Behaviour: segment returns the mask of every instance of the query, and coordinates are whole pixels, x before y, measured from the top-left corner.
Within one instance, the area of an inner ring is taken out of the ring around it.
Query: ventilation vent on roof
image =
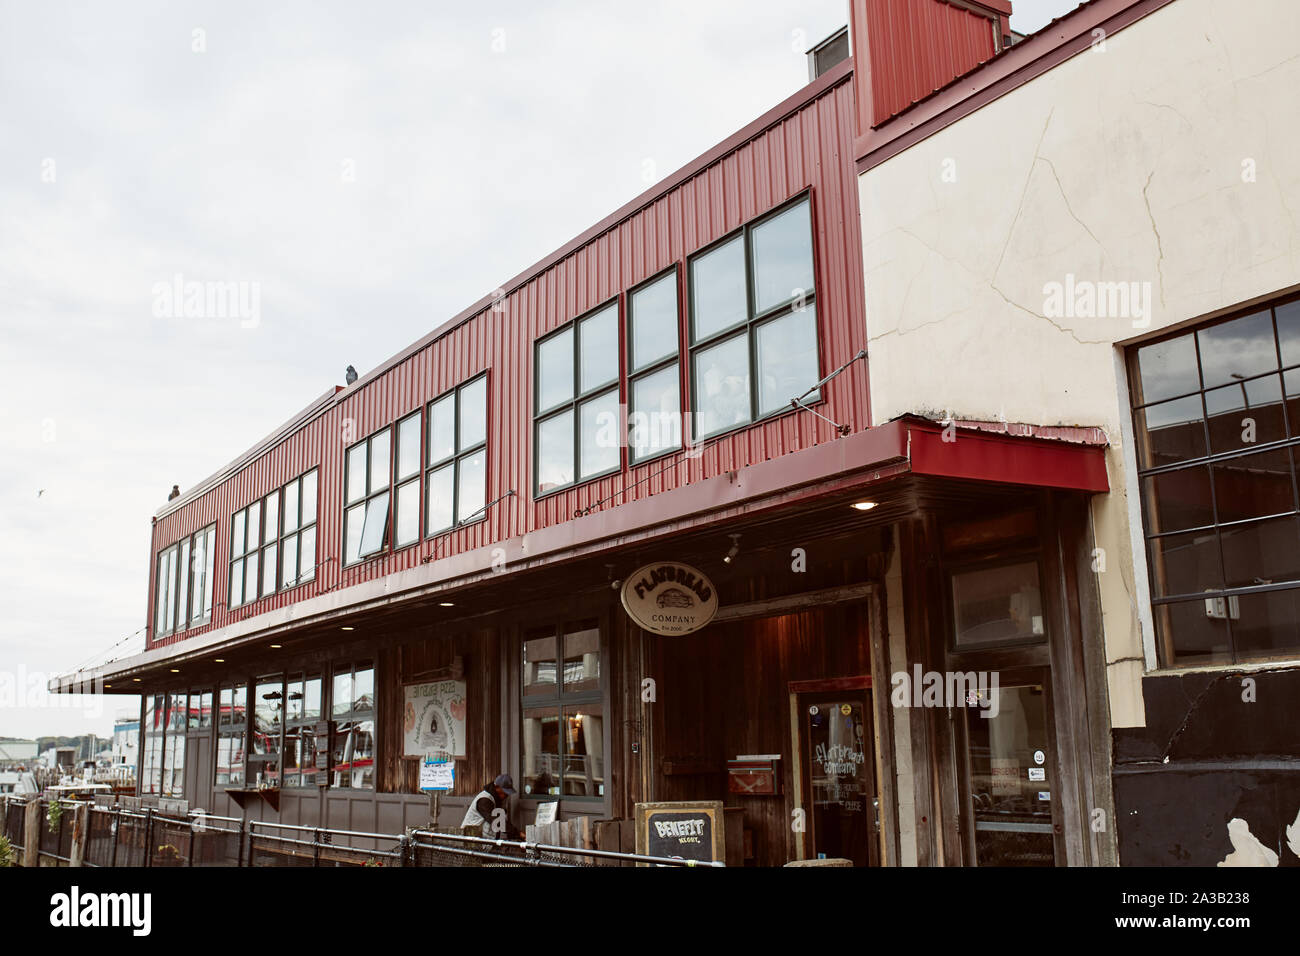
[[[849,46],[848,27],[844,26],[817,44],[807,52],[810,82],[824,74],[839,63],[849,58],[850,53]]]

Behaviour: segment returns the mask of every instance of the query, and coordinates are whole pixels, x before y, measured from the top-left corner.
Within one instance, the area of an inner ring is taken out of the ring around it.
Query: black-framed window
[[[535,342],[534,437],[535,446],[534,495],[541,495],[620,470],[621,452],[619,393],[619,311],[617,298]]]
[[[349,448],[346,454],[346,503],[344,515],[344,564],[349,565],[379,553],[387,546],[389,539],[392,460],[391,427],[386,427]]]
[[[1136,453],[1152,603],[1160,660],[1163,665],[1227,663],[1300,656],[1300,501],[1297,497],[1296,455],[1300,453],[1300,299],[1257,309],[1130,348],[1128,356]]]
[[[241,682],[221,686],[218,691],[217,740],[217,753],[215,765],[215,784],[233,787],[243,787],[245,779],[245,735],[247,728],[247,685]]]
[[[282,490],[281,525],[279,543],[280,567],[280,588],[288,589],[314,579],[316,574],[317,510],[318,470],[312,469],[285,485]]]
[[[394,458],[394,504],[393,533],[394,547],[401,548],[417,542],[421,539],[420,524],[420,492],[422,412],[418,409],[398,421],[396,428],[397,449]]]
[[[801,395],[821,379],[810,196],[806,194],[747,225],[687,260],[690,343],[691,404],[694,438],[700,439],[738,428],[790,408],[790,400]],[[821,395],[815,392],[802,401],[815,402]]]
[[[215,523],[157,553],[154,634],[158,638],[211,620],[215,530]]]
[[[330,717],[335,722],[331,758],[332,788],[375,790],[376,741],[375,736],[375,681],[373,664],[366,662],[353,665],[336,665],[333,670],[330,694]]]
[[[603,800],[605,792],[604,720],[605,709],[601,672],[601,634],[597,620],[584,620],[528,630],[521,647],[521,794],[533,798],[557,797],[566,801]]]
[[[285,698],[285,733],[283,753],[283,787],[316,787],[319,778],[316,763],[317,750],[324,743],[317,740],[316,725],[323,718],[322,679],[319,674],[297,673],[288,675]]]
[[[234,609],[258,599],[262,585],[261,564],[263,537],[262,498],[233,515],[231,521],[231,540],[228,608]]]
[[[485,516],[487,479],[487,374],[483,373],[439,397],[428,405],[426,480],[426,535],[433,536]]]
[[[627,313],[627,347],[629,458],[633,465],[680,448],[682,444],[682,419],[681,412],[678,275],[677,266],[632,289],[628,294]]]

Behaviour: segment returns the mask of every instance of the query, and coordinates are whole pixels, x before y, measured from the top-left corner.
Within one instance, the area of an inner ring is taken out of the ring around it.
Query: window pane
[[[332,686],[331,713],[334,718],[349,713],[352,703],[352,672],[348,671],[335,673]]]
[[[304,476],[302,480],[301,503],[301,525],[310,524],[316,522],[317,496],[317,471],[313,470]]]
[[[257,599],[258,595],[259,569],[259,555],[256,551],[249,554],[245,561],[244,593],[245,601],[251,601]]]
[[[417,474],[420,468],[420,438],[421,418],[418,412],[402,420],[398,425],[398,447],[397,476],[399,481]]]
[[[266,499],[264,511],[264,531],[262,540],[267,543],[279,537],[279,508],[280,496],[278,491],[271,493]]]
[[[215,527],[211,527],[206,531],[205,542],[206,562],[203,601],[203,616],[206,618],[210,617],[212,609],[215,580],[214,572],[215,552]]]
[[[231,564],[229,606],[233,608],[243,604],[243,587],[244,573],[242,560],[236,560]]]
[[[1204,388],[1231,383],[1235,380],[1274,370],[1278,367],[1273,332],[1271,312],[1267,310],[1200,330],[1196,333],[1199,342]]]
[[[1213,467],[1215,495],[1220,523],[1295,511],[1291,472],[1291,459],[1288,450],[1282,449],[1232,458]]]
[[[298,535],[289,535],[284,540],[284,547],[282,557],[282,586],[287,588],[295,585],[298,572]]]
[[[1150,541],[1152,580],[1152,589],[1157,596],[1167,596],[1193,594],[1206,590],[1222,590],[1223,582],[1218,537],[1213,531],[1207,531],[1161,537]]]
[[[611,389],[599,397],[585,402],[580,406],[581,442],[580,478],[584,479],[620,467],[620,437],[618,389]]]
[[[560,765],[560,717],[558,709],[531,709],[524,710],[522,734],[523,766],[523,793],[537,795],[543,794],[558,795],[560,791],[561,770]]]
[[[335,735],[335,745],[331,762],[334,768],[332,785],[340,788],[367,789],[373,788],[374,760],[374,729],[372,721],[348,721],[340,724]]]
[[[347,460],[347,502],[351,503],[359,500],[366,495],[367,449],[367,442],[362,442],[349,450]]]
[[[251,503],[247,510],[248,515],[246,537],[246,550],[250,552],[255,551],[262,544],[261,531],[261,501]]]
[[[1201,396],[1199,394],[1146,407],[1136,412],[1137,446],[1141,467],[1148,468],[1206,456],[1206,445]]]
[[[277,575],[277,544],[272,544],[263,549],[262,556],[263,577],[262,584],[262,594],[272,594],[276,589]]]
[[[178,608],[176,620],[176,627],[183,629],[188,619],[188,598],[190,590],[190,572],[191,568],[190,539],[186,538],[180,545],[178,568],[178,583],[177,588]]]
[[[755,227],[752,232],[752,250],[756,311],[760,313],[811,292],[814,285],[810,214],[810,203],[804,201]]]
[[[756,329],[757,345],[757,367],[760,414],[767,414],[789,405],[791,399],[802,394],[819,380],[817,345],[816,311],[814,305],[808,304],[804,309],[763,324]],[[810,403],[818,399],[819,393],[813,393],[801,401]]]
[[[565,692],[570,693],[598,690],[599,686],[600,668],[600,633],[597,626],[570,625],[563,639],[564,662],[562,678]]]
[[[537,473],[538,491],[542,492],[573,483],[574,478],[573,411],[567,411],[540,422],[537,427]]]
[[[523,680],[523,696],[554,696],[557,689],[557,661],[556,657],[557,639],[553,632],[524,641],[522,654]]]
[[[428,458],[430,465],[444,460],[455,453],[455,432],[456,424],[455,415],[456,403],[454,393],[432,404],[430,408],[429,429],[429,451]]]
[[[748,335],[742,334],[698,352],[693,357],[693,380],[697,438],[751,421],[748,343]]]
[[[631,408],[629,414],[630,443],[633,461],[656,455],[661,452],[679,447],[681,443],[681,421],[679,379],[679,367],[675,363],[659,371],[634,380],[631,384]]]
[[[1186,664],[1226,663],[1232,660],[1225,616],[1214,617],[1207,613],[1207,606],[1215,606],[1214,598],[1153,606],[1153,615],[1158,636],[1169,663]]]
[[[952,587],[955,627],[955,646],[960,647],[976,647],[1013,641],[1039,639],[1045,634],[1037,565],[1032,561],[1009,566],[982,568],[953,574]]]
[[[561,789],[564,795],[592,797],[604,796],[603,729],[603,709],[599,703],[589,703],[573,709],[566,708],[563,717],[563,771]]]
[[[200,701],[199,728],[203,730],[212,726],[214,717],[213,712],[213,693],[205,691],[201,694]]]
[[[322,712],[322,682],[320,677],[311,677],[305,682],[302,712],[302,719],[306,721],[315,721],[320,719]]]
[[[362,712],[374,710],[374,672],[372,668],[364,667],[356,670],[354,677],[352,691],[352,708],[354,712]]]
[[[387,536],[389,515],[389,494],[386,492],[371,499],[366,503],[364,522],[361,537],[359,554],[364,557],[377,553],[383,548]]]
[[[167,550],[168,603],[165,622],[167,630],[174,630],[176,623],[177,595],[177,550],[175,545]]]
[[[295,480],[287,485],[284,490],[284,502],[283,531],[287,533],[296,530],[299,525],[299,492],[301,481]]]
[[[1275,315],[1283,366],[1289,366],[1300,364],[1300,299],[1275,307]]]
[[[1146,404],[1195,391],[1200,388],[1194,339],[1192,333],[1184,336],[1139,348],[1137,353],[1139,373],[1139,380],[1135,398],[1136,404]]]
[[[204,615],[204,594],[206,587],[207,551],[207,535],[205,531],[195,536],[194,541],[194,549],[192,557],[192,569],[189,604],[190,612],[190,618],[192,622],[201,620]]]
[[[254,704],[254,719],[252,752],[256,754],[273,754],[279,752],[284,700],[283,688],[279,680],[257,683]]]
[[[427,485],[426,518],[427,533],[432,534],[451,528],[453,521],[454,466],[449,465],[429,474]]]
[[[671,273],[635,292],[630,298],[630,327],[631,371],[635,371],[675,353],[678,348],[678,310],[676,273]]]
[[[1240,587],[1300,580],[1300,527],[1295,516],[1256,522],[1223,530],[1221,534],[1224,570],[1227,587]]]
[[[1281,440],[1286,437],[1286,426],[1283,412],[1281,378],[1275,374],[1262,378],[1210,390],[1205,393],[1211,448],[1212,453],[1228,452]]]
[[[486,476],[485,462],[486,456],[485,451],[479,451],[460,460],[458,464],[459,473],[458,486],[457,521],[463,522],[480,515],[486,502],[485,494]]]
[[[232,525],[231,552],[232,556],[239,556],[243,554],[245,549],[244,545],[245,533],[246,512],[242,510],[234,515]]]
[[[482,377],[459,391],[459,410],[460,420],[459,451],[474,447],[486,440],[486,377]]]
[[[619,373],[618,350],[617,304],[606,307],[597,313],[582,320],[579,324],[580,388],[583,393],[617,380]]]
[[[386,430],[373,437],[370,441],[370,479],[369,492],[373,493],[389,485],[390,479],[390,432]]]
[[[360,504],[348,509],[345,516],[346,534],[344,557],[345,563],[353,563],[360,557],[361,539],[364,524],[365,504]]]
[[[419,498],[420,484],[418,480],[414,480],[398,487],[396,501],[395,544],[400,547],[417,541],[420,537],[419,514]]]
[[[574,379],[573,332],[570,328],[540,343],[537,347],[536,373],[538,378],[537,393],[537,410],[542,411],[573,398]]]
[[[1232,619],[1233,638],[1239,660],[1255,660],[1284,657],[1293,658],[1300,647],[1300,590],[1288,590],[1242,595],[1237,598],[1237,616]]]
[[[300,537],[299,576],[299,582],[311,580],[315,577],[317,560],[316,551],[316,527],[312,526],[304,531]]]
[[[1150,534],[1184,530],[1213,524],[1213,516],[1208,467],[1196,466],[1142,479],[1145,499],[1144,505]]]
[[[165,554],[161,552],[157,558],[157,566],[155,590],[156,602],[154,632],[156,636],[166,632],[167,583],[166,572],[167,564]]]
[[[744,244],[741,235],[690,262],[693,341],[699,341],[746,320],[748,311],[745,277]]]

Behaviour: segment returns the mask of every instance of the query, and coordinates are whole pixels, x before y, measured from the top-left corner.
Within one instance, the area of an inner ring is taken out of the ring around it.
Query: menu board
[[[636,852],[640,855],[672,858],[702,862],[725,861],[725,828],[722,801],[683,801],[674,802],[638,803],[635,809],[636,833]]]

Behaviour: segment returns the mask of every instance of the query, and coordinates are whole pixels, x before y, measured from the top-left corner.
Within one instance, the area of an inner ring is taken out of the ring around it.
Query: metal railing
[[[92,867],[348,867],[381,866],[416,867],[534,867],[561,868],[611,866],[723,867],[722,862],[697,862],[597,849],[498,839],[418,828],[398,834],[357,831],[243,820],[194,811],[183,817],[154,810],[96,806],[79,801],[58,800],[64,809],[53,829],[48,824],[50,800],[32,797],[41,803],[39,856],[55,865],[70,865],[73,855],[73,833],[78,807],[85,807],[86,823],[80,865]],[[24,846],[27,799],[3,797],[3,832],[17,850]]]

